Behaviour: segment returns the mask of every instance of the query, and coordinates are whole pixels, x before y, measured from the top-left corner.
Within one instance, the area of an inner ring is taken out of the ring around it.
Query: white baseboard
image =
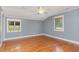
[[[28,38],[29,37],[40,36],[44,34],[35,34],[33,35],[21,36],[9,38],[4,39],[4,41],[7,40],[17,39],[22,38],[26,38],[24,37]]]
[[[51,35],[47,34],[43,34],[43,35],[53,38],[55,38],[65,41],[76,44],[78,44],[79,46],[79,42],[67,39],[58,37],[56,36]]]
[[[26,38],[35,36],[39,36],[43,35],[53,38],[55,38],[65,41],[76,44],[79,44],[79,42],[67,39],[58,37],[56,36],[51,35],[42,33],[41,34],[29,35],[25,36],[21,36],[17,37],[9,38],[4,39],[4,41],[7,40],[17,39],[21,38],[25,38],[26,36]]]

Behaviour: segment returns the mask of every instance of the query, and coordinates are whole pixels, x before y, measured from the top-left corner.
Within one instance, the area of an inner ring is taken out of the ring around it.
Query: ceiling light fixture
[[[42,7],[38,7],[37,12],[39,14],[45,14],[46,13],[46,9],[45,9]]]

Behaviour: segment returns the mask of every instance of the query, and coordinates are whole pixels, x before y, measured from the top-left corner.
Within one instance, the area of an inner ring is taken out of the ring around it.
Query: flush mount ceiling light
[[[46,9],[42,7],[38,7],[37,12],[39,14],[43,14],[47,13],[47,10]]]

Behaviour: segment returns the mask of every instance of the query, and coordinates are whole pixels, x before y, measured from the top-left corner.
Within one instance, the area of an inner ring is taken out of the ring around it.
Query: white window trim
[[[8,26],[8,21],[19,21],[20,23],[20,31],[14,31],[16,30],[12,31],[11,32],[22,32],[21,31],[21,24],[22,24],[20,19],[17,19],[7,18],[7,33],[8,31],[9,33],[10,31],[8,29],[9,24]]]
[[[64,30],[64,15],[59,15],[61,16],[55,16],[54,19],[54,31],[56,31],[63,32]],[[63,18],[62,21],[62,25],[63,25],[61,29],[56,29],[55,26],[55,18],[59,18],[57,17],[62,17]]]

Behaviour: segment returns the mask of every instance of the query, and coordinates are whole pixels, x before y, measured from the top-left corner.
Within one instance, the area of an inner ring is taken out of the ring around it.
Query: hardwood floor
[[[4,42],[2,47],[0,48],[0,52],[62,52],[60,51],[64,52],[62,51],[67,52],[79,52],[79,45],[78,45],[71,43],[60,40],[53,38],[52,38],[45,36],[35,36],[37,37],[24,38],[13,40],[8,40]]]

